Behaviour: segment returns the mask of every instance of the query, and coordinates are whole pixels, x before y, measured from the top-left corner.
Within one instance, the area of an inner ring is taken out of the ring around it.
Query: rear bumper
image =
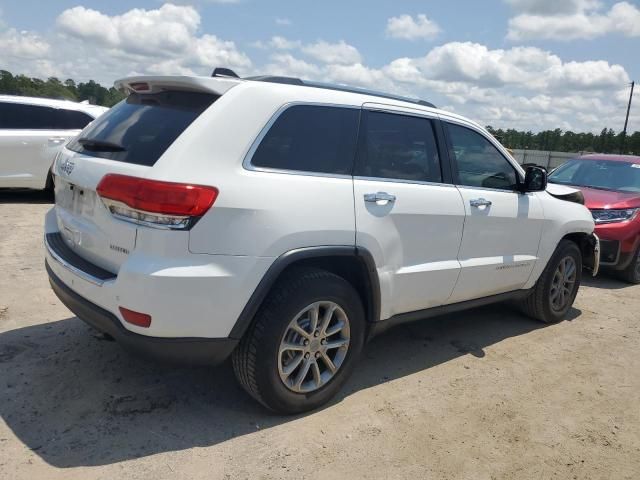
[[[135,333],[124,328],[119,320],[112,314],[106,310],[92,303],[72,290],[53,272],[48,263],[45,263],[52,289],[65,306],[79,318],[94,328],[111,336],[126,349],[135,353],[151,358],[175,363],[197,365],[214,365],[222,362],[228,357],[237,345],[238,340],[227,338],[174,338],[152,337]]]

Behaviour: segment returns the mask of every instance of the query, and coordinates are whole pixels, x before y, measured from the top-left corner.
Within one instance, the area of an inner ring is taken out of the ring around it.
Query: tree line
[[[5,70],[0,70],[0,94],[17,95],[58,99],[65,99],[75,101],[82,101],[86,100],[93,104],[111,107],[125,97],[123,93],[113,87],[107,88],[92,80],[85,82],[76,83],[73,79],[67,79],[63,81],[55,77],[50,77],[46,81],[38,78],[28,77],[24,75],[13,75]]]
[[[622,132],[616,133],[613,129],[603,128],[600,134],[586,133],[578,133],[559,129],[542,131],[536,134],[531,131],[520,131],[513,129],[496,129],[491,126],[487,126],[487,130],[502,142],[507,148],[552,151],[577,152],[619,153],[622,145]],[[80,101],[87,100],[93,104],[110,107],[124,98],[124,94],[113,87],[107,88],[92,80],[77,83],[72,79],[61,80],[55,77],[51,77],[46,80],[20,75],[13,75],[5,70],[0,70],[0,94],[20,95]],[[626,135],[624,153],[640,155],[640,131]]]
[[[505,147],[513,149],[524,149],[550,151],[575,152],[620,153],[623,140],[622,131],[616,133],[613,129],[603,128],[600,134],[588,133],[578,133],[571,131],[564,131],[558,128],[554,130],[547,130],[536,133],[529,131],[520,131],[513,129],[496,129],[487,125],[487,130],[497,138]],[[633,133],[627,133],[624,143],[624,153],[640,155],[640,130]]]

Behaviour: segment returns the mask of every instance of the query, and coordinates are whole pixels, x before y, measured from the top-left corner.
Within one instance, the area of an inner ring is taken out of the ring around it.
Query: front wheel
[[[634,255],[632,259],[630,264],[623,270],[619,272],[619,277],[623,280],[629,283],[634,284],[640,284],[640,245]]]
[[[522,303],[523,311],[529,316],[545,323],[556,323],[563,319],[573,304],[581,282],[582,270],[582,256],[579,247],[573,242],[569,240],[562,240],[532,290]]]
[[[338,391],[351,372],[363,346],[365,334],[365,318],[362,303],[358,294],[352,285],[342,278],[327,271],[304,268],[292,271],[275,286],[232,356],[234,371],[240,383],[249,394],[269,409],[282,413],[292,414],[314,409],[330,400]]]

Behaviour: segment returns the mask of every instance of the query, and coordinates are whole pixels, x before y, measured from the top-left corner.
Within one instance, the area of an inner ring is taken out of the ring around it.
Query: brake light
[[[149,84],[145,82],[135,82],[128,85],[133,90],[137,92],[142,92],[151,90],[150,89]]]
[[[153,180],[116,174],[107,174],[101,180],[95,190],[112,214],[124,220],[160,227],[176,229],[182,229],[189,228],[194,222],[208,211],[214,203],[218,195],[218,189],[214,187]]]

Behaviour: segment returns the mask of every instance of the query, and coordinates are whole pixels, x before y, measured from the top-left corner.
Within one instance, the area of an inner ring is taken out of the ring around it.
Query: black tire
[[[582,273],[582,256],[580,248],[573,242],[569,240],[562,240],[559,244],[541,275],[529,294],[521,303],[521,307],[525,314],[535,319],[545,323],[556,323],[564,319],[565,316],[573,304],[580,285]],[[552,304],[551,298],[553,281],[560,264],[566,257],[571,257],[575,263],[576,268],[575,275],[575,279],[571,291],[566,297],[566,301],[561,308],[555,308]]]
[[[301,268],[293,270],[276,284],[259,310],[251,325],[232,355],[232,361],[235,374],[242,387],[255,399],[268,408],[279,413],[293,414],[315,409],[328,401],[335,395],[352,372],[364,344],[366,324],[364,310],[361,299],[353,286],[341,277],[327,271],[307,268]],[[291,322],[299,312],[315,302],[333,301],[343,310],[348,319],[350,334],[348,348],[341,365],[330,380],[318,389],[309,393],[300,393],[290,390],[280,377],[278,350],[281,342]]]
[[[633,258],[630,263],[625,269],[618,272],[618,276],[623,280],[629,283],[634,284],[640,284],[640,245],[635,253]]]
[[[54,184],[53,175],[51,170],[49,170],[49,171],[46,178],[45,184],[44,191],[48,193],[53,194],[54,188]]]

